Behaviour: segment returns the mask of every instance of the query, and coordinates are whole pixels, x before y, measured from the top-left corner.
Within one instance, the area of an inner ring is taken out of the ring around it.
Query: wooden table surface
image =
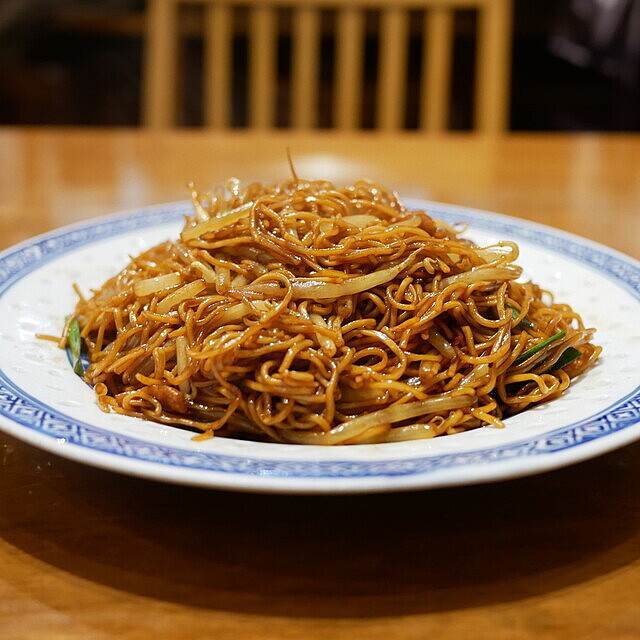
[[[0,636],[1,640],[182,638],[251,639],[447,638],[629,640],[640,638],[640,443],[571,467],[533,477],[487,485],[390,495],[298,497],[238,494],[168,485],[122,476],[64,460],[0,434]],[[367,176],[409,195],[484,208],[553,225],[604,243],[635,257],[640,257],[640,137],[621,135],[511,135],[500,139],[453,134],[440,137],[318,134],[220,134],[191,131],[155,134],[125,130],[69,130],[0,128],[0,245],[4,247],[57,226],[113,211],[185,197],[188,179],[205,189],[228,177],[275,181],[288,175],[285,149],[289,146],[299,175],[344,181]]]

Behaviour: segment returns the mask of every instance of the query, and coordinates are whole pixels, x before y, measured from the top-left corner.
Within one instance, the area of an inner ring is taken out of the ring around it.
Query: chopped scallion
[[[509,304],[507,304],[504,306],[512,311],[512,317],[514,320],[518,318],[520,314],[520,310]],[[533,328],[534,324],[525,316],[520,321],[520,325],[526,328]]]
[[[575,360],[583,354],[577,349],[573,347],[568,347],[560,356],[556,362],[545,373],[552,373],[564,367]]]
[[[581,352],[573,347],[568,347],[560,356],[556,362],[543,373],[550,374],[558,370],[561,369],[582,355]],[[518,391],[526,385],[530,381],[523,381],[521,382],[517,382],[506,385],[506,389],[508,393],[512,394]]]
[[[69,324],[67,338],[73,362],[73,369],[76,374],[80,376],[84,376],[84,369],[81,358],[82,342],[80,335],[80,328],[77,318],[74,317]]]
[[[519,364],[527,359],[545,348],[554,342],[565,337],[566,333],[566,330],[561,330],[561,331],[548,338],[528,349],[521,354],[515,359],[514,364]]]

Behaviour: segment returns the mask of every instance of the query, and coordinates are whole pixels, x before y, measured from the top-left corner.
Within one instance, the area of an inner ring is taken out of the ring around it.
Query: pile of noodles
[[[590,342],[593,330],[585,328],[579,315],[531,282],[519,283],[518,246],[510,241],[482,248],[459,236],[456,230],[420,211],[406,209],[394,193],[364,180],[342,189],[328,182],[295,179],[270,186],[229,181],[211,194],[192,193],[193,211],[177,240],[165,242],[132,259],[129,265],[86,299],[81,296],[75,311],[90,361],[84,377],[95,388],[101,409],[198,430],[202,439],[217,434],[264,438],[280,442],[328,445],[398,441],[452,434],[482,425],[503,426],[502,418],[561,395],[574,377],[589,368],[601,350]]]

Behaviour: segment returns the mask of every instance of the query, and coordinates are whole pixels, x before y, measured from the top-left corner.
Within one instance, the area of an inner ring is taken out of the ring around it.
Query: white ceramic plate
[[[629,257],[573,235],[531,223],[481,211],[413,200],[409,204],[450,222],[468,221],[467,236],[484,245],[503,238],[519,242],[526,276],[554,291],[558,300],[572,304],[588,326],[597,326],[596,342],[605,348],[599,364],[575,382],[561,399],[508,419],[506,429],[488,427],[432,440],[332,448],[259,443],[220,438],[194,443],[189,432],[129,417],[102,413],[97,407],[92,390],[72,372],[66,353],[52,343],[35,338],[35,333],[59,334],[64,318],[74,307],[73,281],[86,293],[125,266],[127,258],[158,242],[176,236],[189,205],[185,202],[153,207],[69,227],[33,239],[0,254],[0,429],[33,445],[89,465],[163,481],[223,489],[292,493],[335,493],[404,490],[477,483],[522,476],[556,468],[601,454],[640,438],[640,390],[637,383],[640,354],[640,264]]]

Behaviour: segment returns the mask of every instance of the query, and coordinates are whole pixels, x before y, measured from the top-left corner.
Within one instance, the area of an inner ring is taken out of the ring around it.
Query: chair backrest
[[[231,127],[231,90],[234,72],[232,46],[234,34],[233,10],[243,7],[249,15],[246,34],[249,44],[247,75],[248,127],[270,128],[275,126],[275,91],[277,84],[277,10],[287,9],[291,14],[290,127],[304,129],[318,126],[319,91],[323,91],[319,75],[321,60],[321,11],[333,11],[332,36],[335,42],[331,108],[331,127],[348,130],[361,128],[363,101],[375,99],[375,128],[382,130],[403,129],[406,94],[409,19],[418,12],[422,12],[423,20],[418,128],[435,132],[448,129],[451,83],[454,9],[474,9],[477,14],[473,129],[495,133],[508,127],[511,21],[511,0],[244,0],[148,0],[143,92],[143,125],[156,128],[175,126],[178,88],[179,5],[203,5],[204,125],[216,128]],[[363,97],[365,11],[377,10],[379,17],[376,90],[374,96]]]

